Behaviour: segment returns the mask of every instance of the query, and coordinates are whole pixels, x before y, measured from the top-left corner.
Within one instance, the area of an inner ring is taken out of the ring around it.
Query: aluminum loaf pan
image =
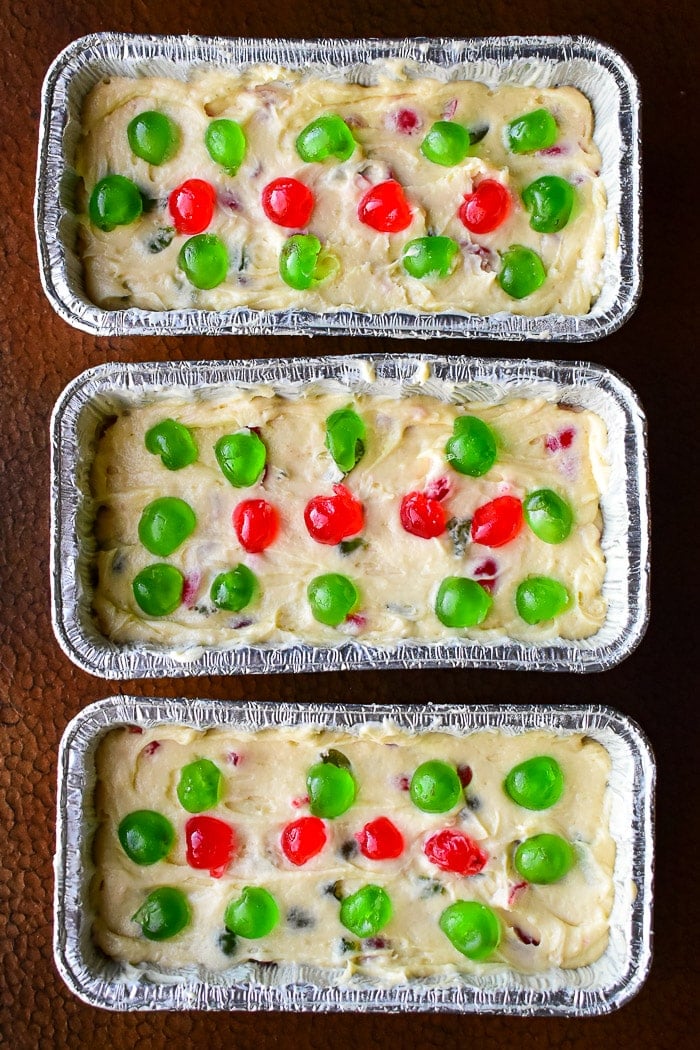
[[[102,336],[156,334],[345,334],[414,337],[452,336],[513,340],[589,341],[612,333],[628,318],[636,306],[641,284],[641,214],[639,92],[637,81],[623,58],[610,47],[586,37],[499,37],[480,39],[329,40],[309,41],[153,36],[101,33],[78,39],[59,55],[47,73],[43,89],[35,211],[41,279],[48,298],[65,321],[82,330]],[[603,157],[601,173],[607,197],[602,291],[587,316],[548,315],[531,317],[502,313],[486,316],[455,313],[421,314],[399,311],[374,316],[347,309],[317,315],[303,310],[269,311],[240,308],[217,312],[192,309],[163,312],[131,308],[122,311],[101,309],[88,301],[84,288],[81,261],[77,254],[74,200],[76,177],[72,162],[79,136],[82,100],[103,76],[166,76],[184,79],[206,68],[242,69],[260,63],[273,63],[362,81],[377,64],[397,58],[420,73],[446,80],[476,80],[494,87],[503,83],[542,87],[570,85],[582,91],[592,104],[595,122],[594,139]]]
[[[529,1015],[602,1015],[620,1007],[638,991],[647,976],[651,960],[651,932],[655,764],[650,747],[638,725],[608,706],[548,706],[526,709],[515,706],[454,706],[425,704],[419,707],[318,705],[262,703],[231,704],[202,700],[162,700],[115,696],[86,708],[66,729],[59,752],[54,944],[56,965],[70,989],[88,1004],[120,1011],[164,1009],[338,1011],[421,1011],[499,1013]],[[194,968],[180,972],[160,972],[152,966],[135,968],[108,959],[91,941],[90,881],[93,873],[92,840],[99,818],[94,808],[95,754],[100,740],[108,730],[124,725],[180,724],[199,729],[227,726],[250,732],[270,726],[309,726],[350,731],[386,719],[407,732],[440,731],[460,735],[487,729],[513,734],[539,729],[562,735],[586,733],[604,746],[612,761],[608,792],[610,803],[610,830],[615,843],[614,892],[608,948],[593,965],[530,975],[496,966],[490,973],[435,979],[414,979],[388,988],[356,975],[347,983],[338,984],[331,970],[247,963],[215,975]]]
[[[89,370],[68,385],[55,406],[52,421],[52,555],[53,623],[58,641],[68,656],[86,671],[107,678],[120,678],[381,668],[456,667],[590,671],[606,670],[627,656],[642,638],[648,618],[649,534],[645,418],[633,392],[618,376],[597,365],[489,359],[391,355],[352,358],[284,359],[232,363],[108,364]],[[608,481],[600,502],[603,521],[601,544],[607,565],[603,591],[608,611],[602,628],[588,639],[572,641],[559,638],[535,644],[500,637],[451,639],[436,643],[404,640],[388,647],[370,646],[354,639],[335,646],[239,644],[228,648],[169,649],[142,645],[117,645],[99,634],[91,611],[90,559],[94,548],[89,472],[97,434],[103,422],[117,411],[160,398],[203,396],[209,391],[251,387],[267,383],[274,392],[290,398],[312,391],[404,395],[425,394],[458,404],[468,401],[497,402],[507,397],[534,397],[590,409],[601,417],[608,429]]]

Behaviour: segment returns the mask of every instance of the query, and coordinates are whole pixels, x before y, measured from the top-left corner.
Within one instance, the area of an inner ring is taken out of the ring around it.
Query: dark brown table
[[[140,0],[115,0],[107,6],[76,0],[33,4],[5,0],[0,18],[0,66],[4,95],[0,135],[2,242],[0,249],[2,396],[0,712],[0,1043],[20,1049],[51,1047],[300,1047],[383,1046],[427,1048],[519,1046],[690,1047],[697,990],[698,921],[697,810],[697,665],[693,555],[697,549],[696,463],[698,350],[691,329],[699,292],[697,219],[700,197],[691,167],[698,139],[696,83],[697,5],[691,0],[668,6],[660,0],[562,0],[356,3],[235,4],[218,0],[148,4]],[[49,605],[49,417],[54,400],[72,376],[100,362],[401,351],[407,344],[386,339],[158,338],[97,340],[68,328],[53,312],[40,288],[34,241],[32,208],[40,87],[45,70],[58,51],[79,35],[102,30],[239,36],[478,36],[526,33],[585,33],[611,43],[627,57],[641,80],[643,94],[645,283],[639,310],[621,330],[604,341],[583,346],[454,342],[430,349],[477,355],[516,354],[597,361],[618,371],[636,388],[648,413],[654,530],[653,601],[650,627],[639,649],[619,667],[601,675],[440,671],[363,673],[105,683],[76,670],[59,649],[51,631]],[[111,1014],[86,1007],[68,992],[55,970],[51,948],[56,752],[65,723],[86,704],[118,690],[146,695],[268,699],[423,702],[610,703],[637,719],[651,738],[658,760],[655,959],[650,978],[637,998],[611,1017],[576,1020],[427,1015],[389,1016],[247,1014]]]

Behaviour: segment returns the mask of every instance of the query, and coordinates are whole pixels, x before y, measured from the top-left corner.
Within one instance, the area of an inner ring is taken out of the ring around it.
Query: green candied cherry
[[[221,471],[230,483],[237,488],[251,487],[258,481],[264,472],[267,460],[267,449],[260,437],[254,431],[244,430],[233,434],[225,435],[214,446],[215,455]]]
[[[166,886],[157,889],[149,894],[132,918],[141,928],[143,934],[148,940],[161,941],[174,937],[188,925],[191,919],[191,910],[185,894],[177,888]]]
[[[240,125],[236,121],[226,118],[221,118],[213,121],[208,125],[204,139],[206,148],[212,160],[223,168],[228,175],[232,176],[236,174],[245,156],[247,144],[245,135]]]
[[[316,577],[308,584],[307,595],[312,614],[318,622],[334,627],[344,622],[357,606],[359,602],[359,593],[354,583],[347,577],[341,574],[331,573]]]
[[[512,245],[502,256],[502,264],[497,279],[502,289],[512,298],[523,299],[535,292],[544,282],[546,278],[546,272],[541,257],[531,249],[520,245]]]
[[[523,514],[528,525],[535,535],[544,542],[551,544],[557,544],[563,542],[570,534],[573,522],[573,515],[570,505],[556,493],[549,489],[539,489],[528,494],[523,502]]]
[[[556,175],[548,175],[541,177],[528,185],[522,192],[522,200],[530,216],[530,225],[533,230],[542,233],[554,233],[564,228],[569,220],[574,203],[574,189],[568,181]]]
[[[118,226],[129,225],[139,218],[143,210],[143,202],[141,194],[136,185],[129,179],[121,175],[113,174],[105,177],[96,184],[89,199],[88,211],[91,222],[102,231],[110,232]]]
[[[333,819],[345,813],[354,803],[357,792],[357,785],[349,764],[342,754],[331,751],[319,762],[310,767],[307,772],[306,784],[311,814],[316,817]]]
[[[169,470],[173,471],[181,469],[197,461],[198,455],[198,449],[190,430],[182,424],[172,419],[167,418],[148,430],[145,436],[145,447],[151,453],[160,456],[165,467]]]
[[[512,119],[506,126],[504,136],[506,146],[512,153],[521,154],[533,152],[551,147],[556,142],[558,135],[558,129],[555,119],[549,110],[541,108]]]
[[[131,120],[127,128],[127,135],[130,147],[134,154],[151,165],[157,166],[172,158],[179,147],[180,137],[177,125],[166,115],[157,111],[145,111]]]
[[[389,896],[383,888],[375,884],[367,884],[354,893],[343,900],[340,909],[340,921],[344,927],[362,939],[376,935],[379,931],[385,927],[392,917],[392,904]]]
[[[466,628],[476,626],[482,623],[490,611],[493,600],[483,587],[473,579],[453,576],[444,579],[441,583],[436,596],[435,607],[436,616],[444,626],[452,628]]]
[[[150,553],[163,557],[169,556],[191,535],[196,526],[196,516],[191,507],[183,500],[176,497],[163,497],[153,501],[144,508],[138,526],[139,539]]]
[[[461,163],[467,155],[471,141],[469,131],[461,125],[453,121],[442,120],[433,124],[423,140],[420,147],[421,152],[427,159],[433,163],[449,167]]]
[[[243,563],[239,563],[234,569],[217,575],[213,582],[210,593],[211,600],[219,609],[236,612],[241,610],[250,604],[258,588],[257,576]]]
[[[365,449],[366,428],[362,418],[350,407],[337,410],[327,417],[325,445],[339,469],[344,473],[350,472],[364,455]]]
[[[497,454],[497,444],[495,435],[491,428],[479,418],[467,415],[456,417],[453,426],[453,435],[446,444],[445,453],[448,463],[460,473],[477,478],[488,472],[494,464]]]
[[[543,810],[551,807],[560,799],[564,788],[564,777],[559,763],[551,756],[542,755],[532,757],[512,768],[505,779],[503,786],[506,793],[512,800],[522,807],[531,810]]]
[[[423,812],[434,813],[442,813],[451,810],[462,798],[463,788],[456,769],[451,765],[440,760],[430,760],[423,763],[415,770],[410,783],[410,796],[414,805]]]
[[[137,810],[125,816],[118,826],[118,837],[125,854],[135,863],[142,866],[152,865],[167,856],[175,840],[175,831],[169,820],[160,813],[150,810]]]
[[[482,961],[494,952],[500,942],[501,932],[500,924],[496,914],[492,909],[478,902],[458,900],[443,911],[439,920],[439,927],[458,951],[473,961]]]
[[[258,939],[268,935],[280,922],[280,911],[277,902],[272,894],[261,886],[247,886],[242,889],[240,897],[230,902],[225,911],[224,922],[227,929],[238,936],[248,939]]]
[[[402,262],[405,270],[410,276],[420,279],[427,277],[445,278],[450,274],[453,268],[454,257],[458,254],[459,248],[456,242],[451,238],[446,236],[427,236],[409,241],[405,246],[402,255]]]
[[[515,869],[526,881],[536,884],[550,884],[561,880],[575,864],[575,855],[570,843],[559,835],[543,833],[529,838],[520,843],[515,851],[513,861]]]
[[[302,160],[306,162],[322,162],[331,156],[343,161],[347,160],[355,150],[356,144],[349,127],[339,115],[329,114],[320,117],[313,121],[305,127],[296,139],[296,150]]]
[[[181,768],[177,789],[177,797],[184,809],[191,813],[201,813],[216,806],[221,797],[223,788],[223,777],[217,765],[209,759],[203,758],[188,764]]]
[[[322,248],[321,241],[313,234],[295,234],[287,239],[281,250],[279,261],[279,272],[282,279],[286,284],[296,290],[306,290],[324,281],[334,274],[338,268],[338,262],[334,255]]]
[[[133,581],[132,586],[134,597],[138,605],[147,615],[156,617],[169,615],[181,604],[184,585],[184,575],[174,566],[162,562],[148,566],[139,572]]]
[[[225,280],[229,265],[228,251],[218,235],[201,233],[188,239],[180,250],[178,261],[188,280],[198,289],[207,290],[215,288]]]
[[[569,608],[571,604],[571,597],[566,587],[558,581],[546,576],[532,576],[521,582],[516,591],[516,608],[520,616],[527,624],[534,625],[552,619]]]

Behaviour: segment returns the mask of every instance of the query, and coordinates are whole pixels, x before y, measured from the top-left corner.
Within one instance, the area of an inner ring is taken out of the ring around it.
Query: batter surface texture
[[[495,731],[459,737],[444,733],[413,734],[375,723],[354,734],[307,728],[275,728],[251,734],[228,729],[203,731],[161,725],[145,731],[113,730],[104,739],[97,754],[97,831],[93,888],[96,941],[107,954],[127,963],[179,968],[194,964],[214,972],[250,959],[331,968],[339,978],[359,971],[393,984],[417,976],[483,972],[497,963],[525,973],[583,966],[598,958],[607,946],[615,847],[608,830],[607,781],[611,762],[605,748],[587,736],[529,732],[514,736]],[[204,757],[215,763],[224,777],[220,801],[207,814],[233,825],[237,846],[231,862],[217,878],[186,864],[184,825],[189,816],[177,799],[177,786],[182,766]],[[305,774],[331,748],[339,750],[349,763],[358,788],[354,805],[341,816],[324,821],[328,839],[322,851],[298,868],[288,861],[279,846],[284,825],[309,813]],[[494,910],[501,930],[500,945],[485,962],[472,962],[454,948],[438,926],[440,914],[456,900],[477,900]],[[222,949],[225,907],[248,885],[263,886],[278,902],[281,920],[270,934],[255,941],[239,937],[232,955]],[[526,884],[512,866],[516,843],[543,832],[560,835],[573,845],[576,862],[564,879],[549,885]],[[548,809],[533,812],[513,802],[502,785],[512,766],[538,755],[552,756],[560,765],[565,785],[560,800]],[[144,808],[160,812],[174,825],[176,840],[167,858],[145,868],[131,862],[120,846],[116,828],[127,814]],[[192,909],[191,923],[174,938],[157,944],[144,938],[132,918],[148,893],[163,885],[182,888]],[[417,766],[437,758],[459,769],[464,788],[460,800],[447,813],[424,813],[412,803],[407,786]],[[340,900],[368,883],[383,886],[392,901],[393,915],[378,937],[358,941],[339,921]],[[487,856],[480,873],[467,877],[441,870],[424,854],[426,839],[443,828],[465,833]],[[396,860],[370,860],[357,849],[355,834],[380,815],[389,818],[403,835],[404,849]]]
[[[96,86],[86,100],[76,166],[86,193],[78,204],[79,232],[88,296],[108,310],[138,307],[150,310],[304,309],[319,314],[344,308],[375,315],[387,311],[586,315],[601,288],[605,199],[589,101],[577,89],[504,86],[492,90],[480,83],[431,79],[394,61],[374,70],[367,85],[348,83],[332,70],[327,77],[275,67],[256,67],[238,75],[214,70],[185,81],[157,78],[113,78]],[[280,278],[279,261],[283,245],[293,231],[270,221],[262,206],[262,190],[277,178],[301,180],[314,194],[314,211],[301,232],[314,235],[338,263],[333,276],[301,292],[290,287]],[[188,237],[174,229],[167,198],[177,187],[190,178],[208,181],[217,196],[213,217],[205,232],[219,236],[228,252],[228,272],[222,283],[205,291],[192,286],[179,264],[179,254]],[[87,200],[102,177],[115,173],[133,180],[147,205],[138,221],[104,232],[88,219]],[[574,189],[572,214],[564,228],[545,233],[534,230],[520,194],[537,179],[558,175]],[[330,113],[343,118],[357,143],[349,159],[304,163],[294,145],[301,131],[312,121]],[[172,158],[156,166],[132,154],[127,135],[129,122],[146,110],[169,116],[179,130],[179,147]],[[407,228],[394,233],[378,232],[358,219],[358,206],[369,190],[391,179],[400,183],[413,215]],[[458,214],[464,200],[485,178],[503,184],[511,198],[510,215],[493,231],[480,234],[465,227]],[[427,235],[452,237],[458,250],[448,277],[409,277],[400,260],[406,243]],[[534,250],[547,271],[543,285],[524,298],[514,299],[497,282],[504,253],[514,244]],[[556,120],[557,140],[550,148],[515,154],[503,142],[507,124],[515,118],[545,108]],[[433,124],[447,120],[468,129],[473,142],[465,159],[451,167],[432,162],[421,153],[421,144]],[[213,119],[236,120],[248,139],[245,157],[235,174],[228,174],[207,152],[203,138]]]
[[[597,415],[536,399],[515,399],[496,404],[452,404],[427,396],[320,394],[283,398],[265,387],[225,394],[213,390],[187,401],[166,398],[125,411],[110,422],[97,447],[92,469],[97,581],[92,603],[102,633],[118,643],[149,643],[183,651],[194,646],[282,645],[300,642],[328,647],[354,638],[369,645],[389,646],[407,638],[425,642],[460,638],[572,639],[592,636],[605,620],[606,604],[602,591],[606,563],[600,545],[602,523],[599,500],[606,481],[604,424]],[[570,505],[574,524],[563,543],[544,542],[525,524],[511,541],[497,548],[474,541],[468,527],[476,510],[504,496],[520,501],[540,488],[553,491]],[[157,559],[139,540],[138,523],[146,505],[163,496],[183,499],[197,515],[194,531],[169,557]],[[339,482],[364,509],[364,529],[346,545],[318,543],[305,524],[305,509],[315,496],[331,496]],[[488,423],[499,444],[495,464],[481,477],[464,476],[449,465],[445,450],[456,420],[468,414]],[[484,621],[473,627],[447,627],[438,619],[435,609],[437,589],[447,577],[472,577],[485,587],[493,603]],[[258,434],[267,449],[266,469],[254,485],[235,489],[221,471],[213,448],[222,436],[241,432]],[[136,603],[132,585],[137,574],[156,561],[178,567],[185,581],[181,603],[170,615],[149,618]],[[310,580],[328,572],[352,579],[360,598],[352,614],[336,627],[315,620],[306,594]],[[516,610],[516,587],[531,575],[558,579],[570,593],[571,604],[557,616],[537,624],[526,623]],[[343,477],[325,444],[326,420],[334,411],[351,406],[365,424],[364,453],[355,467]],[[189,428],[199,451],[196,463],[171,471],[145,447],[145,434],[167,416]],[[259,554],[244,551],[231,521],[236,507],[244,501],[261,499],[274,506],[280,528],[273,542]],[[413,491],[436,495],[448,524],[440,535],[428,539],[406,532],[400,516],[402,498]],[[216,607],[210,593],[214,578],[241,563],[254,573],[259,586],[251,603],[235,614]]]

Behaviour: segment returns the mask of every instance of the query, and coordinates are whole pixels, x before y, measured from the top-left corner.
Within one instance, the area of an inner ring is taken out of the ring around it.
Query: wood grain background
[[[124,0],[99,5],[80,0],[57,0],[52,4],[1,0],[0,82],[4,93],[0,126],[0,381],[2,393],[0,523],[0,1042],[17,1048],[76,1047],[201,1047],[359,1048],[534,1047],[684,1047],[693,1044],[698,967],[697,746],[697,505],[697,341],[694,330],[698,269],[697,110],[694,67],[699,15],[693,0],[667,7],[661,0],[506,0],[370,2],[259,4],[199,0],[152,3]],[[387,672],[119,683],[113,687],[76,670],[60,651],[51,632],[49,607],[49,418],[54,401],[68,381],[88,366],[111,360],[166,360],[402,351],[408,344],[387,339],[198,338],[96,339],[70,329],[54,314],[40,289],[32,217],[40,89],[45,70],[60,49],[85,32],[106,30],[239,36],[478,36],[533,33],[590,34],[620,49],[640,77],[644,104],[644,290],[638,311],[621,330],[602,342],[582,346],[461,342],[422,344],[418,349],[495,356],[501,353],[599,362],[620,372],[638,391],[649,420],[654,550],[651,624],[639,649],[619,667],[602,675],[453,671]],[[650,978],[637,998],[611,1017],[576,1020],[427,1015],[363,1016],[152,1014],[116,1015],[86,1007],[67,991],[55,970],[51,948],[56,752],[65,723],[83,706],[120,689],[145,695],[264,699],[486,703],[609,702],[639,721],[650,737],[658,759],[655,959]]]

